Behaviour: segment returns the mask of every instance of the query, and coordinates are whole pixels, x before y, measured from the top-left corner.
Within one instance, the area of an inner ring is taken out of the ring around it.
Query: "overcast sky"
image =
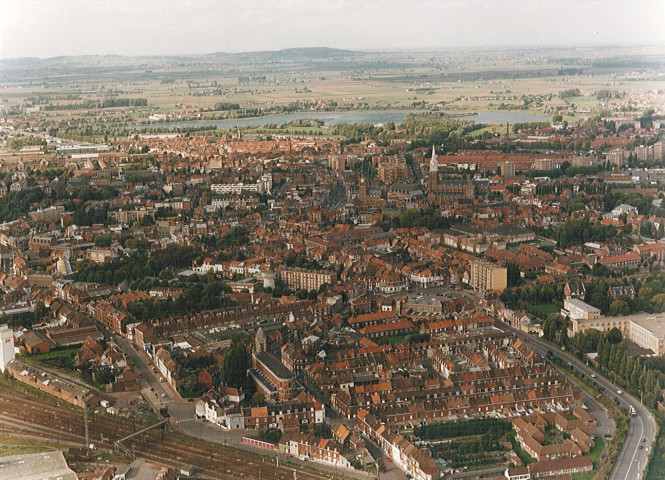
[[[453,47],[457,46],[624,45],[665,44],[665,0],[659,0],[0,0],[0,57],[5,58],[90,54],[155,55],[250,51],[319,46],[361,50]]]

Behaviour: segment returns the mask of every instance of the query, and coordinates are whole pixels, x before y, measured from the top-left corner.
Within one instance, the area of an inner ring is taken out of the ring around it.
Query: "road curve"
[[[625,392],[619,394],[620,388],[613,384],[606,378],[599,374],[575,357],[569,353],[553,347],[539,340],[532,335],[527,334],[504,323],[496,321],[496,327],[510,331],[529,342],[532,349],[544,357],[549,353],[570,364],[576,370],[589,377],[594,373],[596,386],[611,398],[619,400],[619,404],[629,409],[632,405],[637,414],[631,417],[627,435],[608,480],[642,480],[648,456],[656,437],[657,431],[656,421],[650,411],[637,399]]]

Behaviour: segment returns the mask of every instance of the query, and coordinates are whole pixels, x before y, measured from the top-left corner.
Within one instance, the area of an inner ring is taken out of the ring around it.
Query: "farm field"
[[[24,121],[65,137],[74,129],[81,138],[96,141],[124,134],[124,126],[153,122],[197,120],[205,121],[263,116],[297,112],[320,112],[386,110],[463,113],[494,111],[513,111],[550,116],[561,115],[569,124],[611,111],[627,116],[642,103],[647,102],[663,87],[657,66],[662,59],[659,50],[645,47],[638,49],[581,49],[573,59],[567,50],[446,50],[431,52],[359,52],[329,49],[303,49],[237,54],[214,54],[183,57],[142,57],[100,56],[93,59],[78,57],[6,61],[0,79],[0,112],[24,111]],[[326,129],[316,128],[293,128],[292,134],[326,134]],[[600,92],[609,92],[609,99],[601,96]],[[262,133],[275,134],[268,128]]]

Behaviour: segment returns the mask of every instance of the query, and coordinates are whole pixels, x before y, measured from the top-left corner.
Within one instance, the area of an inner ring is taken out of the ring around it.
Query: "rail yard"
[[[274,458],[245,452],[226,446],[210,443],[204,443],[176,432],[169,431],[168,425],[166,429],[159,428],[140,433],[125,442],[125,446],[132,455],[167,466],[178,468],[183,465],[197,465],[197,475],[219,480],[264,478],[289,480],[294,478],[294,466],[277,466]],[[13,388],[5,380],[0,385],[0,431],[2,436],[13,435],[30,438],[54,441],[59,443],[84,446],[86,437],[83,410],[68,404],[45,401],[31,393]],[[88,417],[90,442],[98,449],[113,449],[118,440],[141,429],[131,421],[90,413]],[[299,469],[296,477],[305,480],[327,479],[332,476]]]

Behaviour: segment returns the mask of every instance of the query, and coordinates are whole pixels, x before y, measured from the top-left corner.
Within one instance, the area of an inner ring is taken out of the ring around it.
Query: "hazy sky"
[[[118,54],[127,55],[208,53],[218,51],[232,52],[318,46],[352,49],[436,48],[462,46],[565,45],[576,46],[665,44],[665,0],[0,0],[0,57],[7,58],[28,56],[43,57],[85,54]]]

